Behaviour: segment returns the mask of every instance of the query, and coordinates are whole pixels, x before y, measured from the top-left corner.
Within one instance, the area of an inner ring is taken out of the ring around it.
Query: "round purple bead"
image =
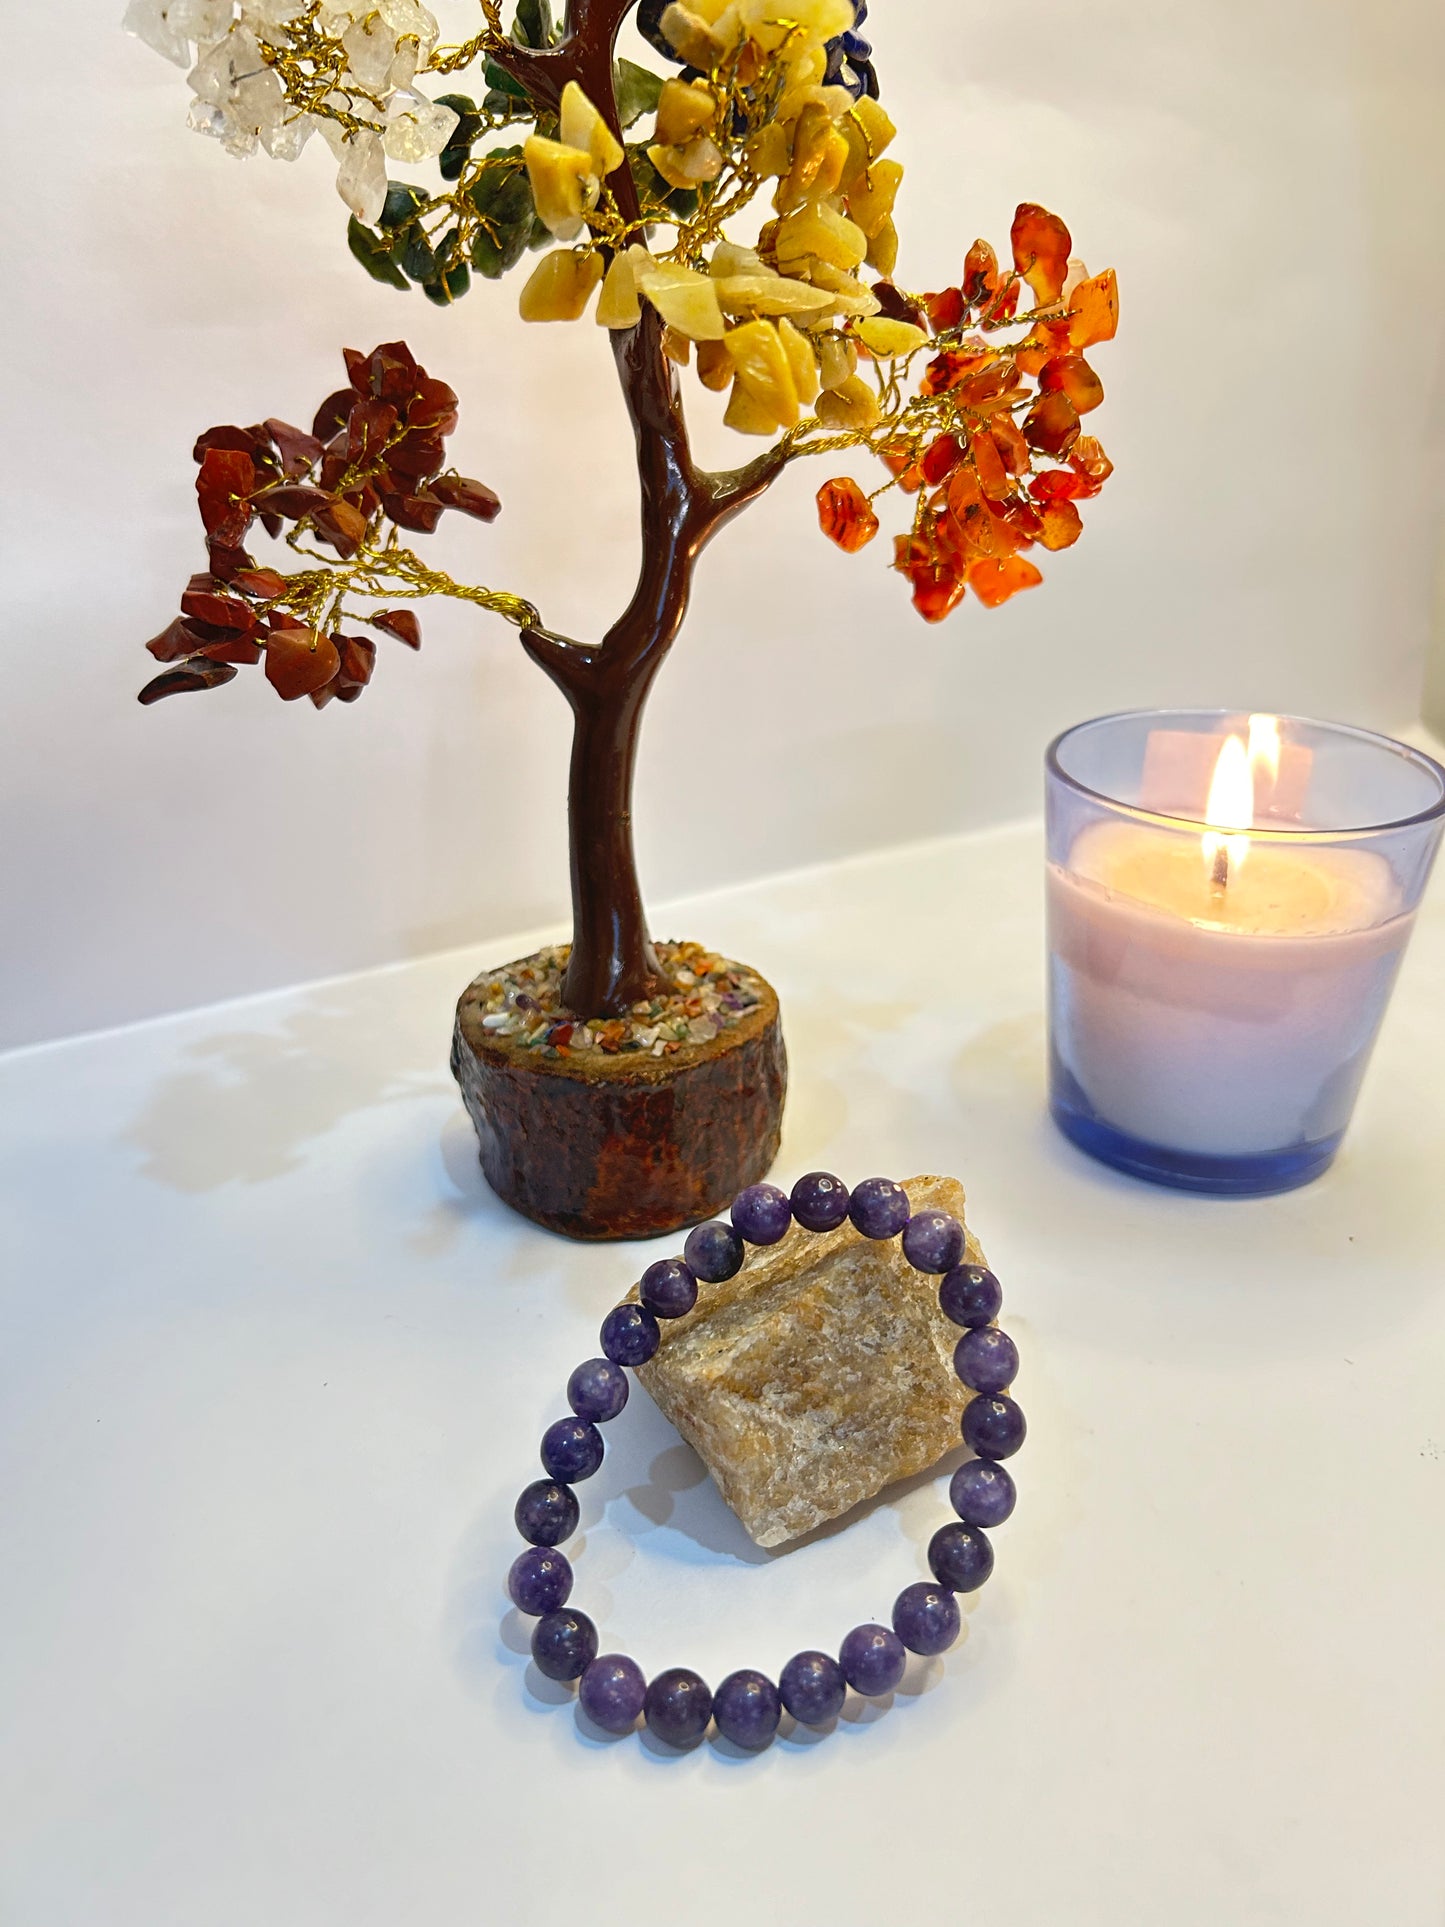
[[[948,1271],[939,1284],[939,1305],[953,1323],[967,1327],[983,1327],[997,1317],[1002,1305],[1002,1291],[996,1276],[986,1267],[962,1263]]]
[[[1016,1489],[1010,1474],[1003,1466],[985,1458],[965,1462],[956,1470],[950,1482],[949,1494],[954,1510],[967,1525],[991,1528],[1000,1525],[1012,1515],[1016,1501]]]
[[[906,1651],[901,1641],[893,1631],[875,1623],[856,1626],[845,1637],[840,1648],[839,1658],[842,1671],[849,1684],[864,1697],[878,1697],[890,1693],[901,1679],[906,1662]]]
[[[717,1219],[695,1226],[684,1243],[683,1256],[686,1263],[700,1281],[707,1283],[721,1283],[733,1277],[741,1267],[745,1256],[744,1240],[733,1226]]]
[[[568,1381],[567,1394],[569,1404],[577,1417],[596,1422],[606,1422],[618,1416],[627,1404],[629,1388],[626,1372],[621,1366],[605,1358],[587,1360],[574,1370]]]
[[[604,1448],[601,1435],[590,1421],[574,1416],[554,1422],[544,1433],[541,1445],[541,1457],[544,1468],[552,1478],[567,1483],[574,1483],[593,1475],[603,1462]]]
[[[804,1651],[791,1658],[783,1668],[779,1681],[780,1696],[783,1704],[794,1718],[804,1725],[819,1726],[826,1724],[837,1716],[846,1698],[846,1684],[841,1667],[832,1656],[816,1651]]]
[[[965,1236],[963,1226],[950,1214],[939,1211],[924,1211],[912,1217],[903,1229],[902,1246],[905,1257],[914,1268],[925,1273],[947,1273],[960,1262],[965,1246]]]
[[[1005,1391],[1017,1375],[1019,1358],[1016,1346],[1007,1333],[996,1327],[989,1326],[966,1331],[954,1349],[954,1369],[962,1384],[982,1393],[993,1394]]]
[[[990,1576],[994,1566],[994,1553],[986,1536],[980,1529],[964,1524],[948,1524],[938,1529],[930,1541],[927,1554],[930,1567],[940,1584],[956,1592],[971,1592],[978,1589]]]
[[[552,1547],[562,1542],[575,1531],[579,1516],[578,1501],[569,1486],[553,1480],[537,1480],[527,1486],[518,1498],[514,1512],[515,1523],[521,1536],[535,1546]]]
[[[629,1302],[614,1307],[604,1320],[601,1329],[602,1348],[607,1357],[617,1365],[634,1367],[645,1363],[656,1353],[660,1340],[660,1331],[656,1318],[645,1306]]]
[[[674,1319],[682,1316],[693,1308],[697,1297],[697,1281],[690,1267],[679,1259],[661,1259],[648,1266],[642,1276],[639,1292],[643,1304],[658,1318]]]
[[[980,1458],[1001,1459],[1013,1455],[1023,1443],[1027,1428],[1022,1410],[1014,1400],[1004,1395],[992,1396],[981,1394],[971,1400],[964,1411],[961,1423],[962,1438]]]
[[[900,1185],[888,1178],[874,1177],[865,1180],[854,1188],[851,1195],[849,1213],[852,1223],[863,1236],[876,1240],[890,1239],[903,1230],[910,1218],[910,1207],[906,1194]]]
[[[609,1733],[624,1734],[632,1730],[643,1709],[646,1685],[642,1671],[629,1656],[610,1654],[593,1659],[581,1676],[579,1698],[583,1711],[598,1726]]]
[[[931,1656],[944,1652],[954,1643],[960,1630],[961,1616],[954,1593],[945,1586],[918,1581],[901,1591],[894,1605],[892,1617],[894,1629],[904,1646],[917,1654]]]
[[[533,1547],[519,1554],[508,1571],[507,1590],[514,1605],[523,1613],[534,1616],[550,1613],[565,1605],[573,1584],[572,1568],[565,1556],[556,1549]]]
[[[570,1608],[564,1608],[546,1614],[539,1619],[532,1636],[531,1649],[534,1661],[545,1676],[556,1681],[578,1680],[596,1656],[598,1643],[597,1629],[588,1616]]]
[[[773,1184],[759,1183],[748,1187],[738,1194],[731,1208],[731,1218],[734,1227],[746,1241],[754,1245],[769,1246],[780,1241],[792,1223],[792,1212],[788,1197]]]
[[[687,1668],[671,1668],[658,1675],[647,1685],[643,1712],[649,1730],[665,1743],[678,1748],[689,1746],[701,1738],[711,1718],[713,1705],[712,1694],[699,1675]]]
[[[793,1215],[797,1222],[810,1232],[820,1233],[835,1229],[847,1219],[850,1201],[849,1189],[835,1176],[825,1172],[811,1172],[800,1178],[792,1189],[790,1202]]]
[[[731,1674],[720,1684],[713,1698],[713,1716],[719,1733],[740,1747],[756,1750],[766,1746],[774,1736],[780,1720],[781,1702],[778,1688],[763,1673],[750,1669],[742,1669]]]

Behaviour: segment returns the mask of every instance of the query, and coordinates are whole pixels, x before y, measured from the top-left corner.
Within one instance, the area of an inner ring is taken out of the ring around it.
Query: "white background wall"
[[[1173,700],[1298,709],[1397,727],[1416,716],[1440,517],[1445,203],[1445,13],[1431,0],[1209,0],[1188,9],[1146,0],[1038,0],[1026,10],[940,0],[875,0],[871,27],[906,163],[901,276],[923,288],[954,279],[975,232],[1004,245],[1015,200],[1037,198],[1064,214],[1089,265],[1120,270],[1123,332],[1097,359],[1110,393],[1097,425],[1119,467],[1076,551],[1045,560],[1047,586],[992,614],[968,604],[940,629],[916,621],[879,545],[850,560],[816,534],[810,499],[830,467],[803,464],[718,542],[703,566],[694,614],[649,712],[639,803],[644,878],[653,896],[1033,810],[1042,744],[1063,723],[1112,707]],[[518,281],[480,288],[450,313],[369,283],[345,252],[343,212],[319,141],[296,166],[234,161],[186,130],[184,77],[117,29],[109,0],[47,0],[7,18],[5,610],[1,1041],[41,1038],[476,939],[564,914],[566,711],[502,625],[430,609],[421,657],[384,643],[376,682],[356,707],[281,706],[256,670],[221,691],[140,710],[133,697],[151,665],[140,644],[166,622],[201,552],[188,449],[211,421],[304,416],[340,380],[339,348],[402,335],[464,398],[457,459],[502,492],[502,520],[445,530],[435,549],[457,573],[526,592],[562,630],[594,635],[622,603],[635,566],[634,490],[605,340],[592,325],[525,331],[513,316]]]

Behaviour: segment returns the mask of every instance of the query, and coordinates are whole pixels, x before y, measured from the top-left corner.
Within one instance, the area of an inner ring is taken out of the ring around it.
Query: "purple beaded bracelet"
[[[1002,1460],[1017,1452],[1027,1431],[1022,1410],[1008,1394],[1020,1362],[1014,1342],[994,1324],[1003,1298],[993,1272],[964,1261],[964,1228],[950,1214],[927,1210],[913,1216],[903,1187],[885,1178],[867,1178],[851,1192],[830,1173],[809,1173],[787,1194],[767,1183],[750,1186],[733,1202],[730,1224],[715,1220],[693,1228],[681,1257],[650,1264],[639,1283],[640,1301],[616,1305],[600,1327],[603,1357],[587,1360],[572,1373],[566,1392],[573,1416],[552,1423],[543,1436],[540,1456],[547,1476],[524,1489],[515,1508],[516,1525],[529,1546],[512,1564],[506,1586],[516,1608],[537,1619],[530,1647],[539,1670],[553,1681],[579,1681],[580,1706],[597,1726],[616,1735],[632,1730],[640,1714],[656,1738],[678,1749],[700,1741],[711,1720],[733,1744],[755,1751],[771,1742],[784,1708],[801,1724],[823,1727],[838,1715],[848,1686],[867,1698],[890,1694],[903,1674],[907,1651],[935,1656],[953,1644],[961,1625],[956,1593],[975,1591],[991,1574],[995,1557],[986,1532],[1011,1516],[1017,1493]],[[901,1236],[903,1253],[916,1270],[939,1277],[939,1305],[963,1331],[953,1355],[958,1378],[975,1393],[961,1416],[961,1434],[976,1456],[955,1470],[948,1490],[958,1521],[939,1528],[928,1547],[932,1579],[907,1585],[893,1604],[892,1627],[859,1625],[844,1637],[837,1657],[815,1650],[795,1654],[774,1681],[752,1668],[733,1672],[713,1691],[688,1668],[668,1668],[648,1682],[630,1656],[598,1653],[598,1632],[588,1616],[568,1606],[574,1572],[558,1546],[576,1529],[580,1511],[572,1485],[598,1471],[605,1452],[598,1425],[619,1416],[630,1394],[626,1370],[647,1363],[660,1345],[659,1319],[681,1317],[696,1303],[699,1283],[722,1283],[740,1270],[747,1244],[776,1245],[794,1221],[815,1234],[835,1229],[847,1219],[871,1240]]]

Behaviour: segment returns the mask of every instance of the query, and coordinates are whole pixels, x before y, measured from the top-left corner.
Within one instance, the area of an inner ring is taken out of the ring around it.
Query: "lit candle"
[[[1096,793],[1080,808],[1051,803],[1049,887],[1053,1110],[1070,1136],[1115,1164],[1200,1189],[1263,1190],[1306,1180],[1329,1162],[1343,1132],[1409,935],[1422,874],[1404,871],[1368,835],[1327,824],[1322,832],[1304,829],[1295,811],[1330,781],[1325,756],[1295,728],[1283,743],[1278,718],[1258,716],[1226,733],[1158,726],[1147,733],[1132,790],[1142,802],[1118,803]],[[1206,796],[1198,796],[1199,751],[1207,746],[1214,755]],[[1192,824],[1178,814],[1193,784],[1197,813]],[[1441,832],[1437,808],[1429,854]]]

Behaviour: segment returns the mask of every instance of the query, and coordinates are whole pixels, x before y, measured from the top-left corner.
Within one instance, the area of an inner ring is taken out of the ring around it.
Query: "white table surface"
[[[675,906],[656,923],[756,962],[781,989],[793,1072],[780,1175],[958,1173],[1023,1351],[1021,1501],[956,1650],[912,1669],[891,1705],[849,1709],[831,1737],[795,1733],[752,1760],[711,1741],[683,1758],[582,1733],[571,1695],[537,1676],[501,1584],[517,1545],[510,1513],[567,1376],[640,1264],[638,1247],[571,1247],[511,1217],[486,1190],[445,1060],[453,1001],[473,968],[519,952],[522,939],[3,1059],[3,1284],[0,1288],[0,1920],[11,1927],[531,1927],[536,1923],[792,1923],[882,1927],[927,1917],[1023,1927],[1441,1927],[1445,1887],[1445,891],[1428,902],[1345,1153],[1316,1187],[1267,1202],[1198,1201],[1117,1178],[1065,1146],[1044,1116],[1039,841],[1027,827],[890,854]],[[941,1478],[886,1497],[846,1529],[778,1556],[753,1550],[688,1451],[637,1393],[585,1498],[576,1601],[645,1666],[766,1667],[887,1611],[947,1508]]]

